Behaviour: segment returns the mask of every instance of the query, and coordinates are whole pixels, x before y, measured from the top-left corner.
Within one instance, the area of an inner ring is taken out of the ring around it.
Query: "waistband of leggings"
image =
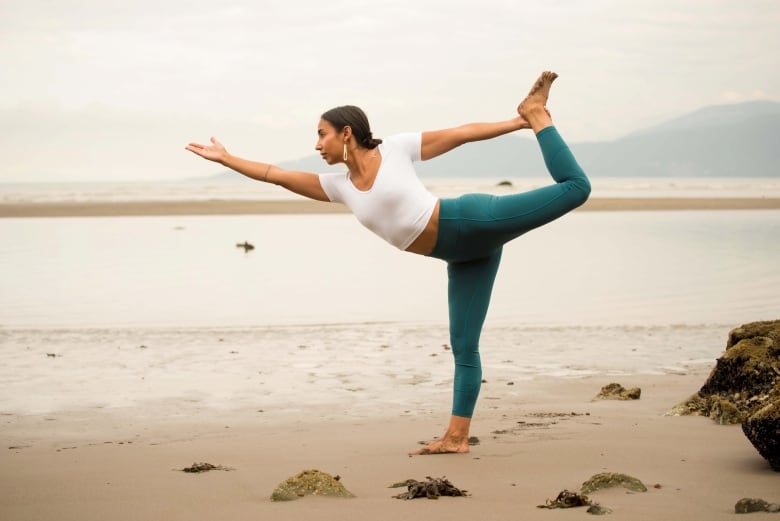
[[[445,260],[451,257],[455,250],[458,239],[458,218],[460,214],[460,204],[457,198],[440,199],[438,230],[436,243],[433,250],[429,256]]]

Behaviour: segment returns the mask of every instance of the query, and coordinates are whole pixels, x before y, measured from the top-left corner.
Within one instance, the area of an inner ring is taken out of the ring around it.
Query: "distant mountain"
[[[610,143],[574,144],[572,149],[585,169],[593,175],[614,177],[631,176],[663,177],[667,176],[696,177],[780,177],[780,103],[763,101],[708,107],[633,134]]]
[[[670,131],[695,130],[705,128],[739,125],[758,118],[780,116],[780,103],[769,101],[754,101],[736,104],[712,106],[700,109],[686,115],[632,134],[632,136]]]
[[[628,135],[615,141],[590,143],[570,143],[571,148],[583,168],[593,177],[780,177],[780,102],[757,101],[737,104],[707,107],[669,121]],[[491,140],[465,145],[433,160],[418,163],[417,169],[421,177],[519,177],[543,175],[546,171],[538,146],[533,138],[510,134]],[[317,172],[343,171],[343,164],[328,168],[317,154],[278,164],[283,168]]]

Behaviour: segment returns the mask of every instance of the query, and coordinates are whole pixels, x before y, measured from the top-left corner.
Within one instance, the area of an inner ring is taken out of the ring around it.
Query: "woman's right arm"
[[[322,188],[318,175],[314,173],[285,170],[270,164],[252,161],[231,155],[219,141],[212,137],[211,141],[212,145],[204,145],[196,143],[191,143],[184,148],[206,159],[220,164],[250,178],[260,181],[276,184],[294,193],[313,199],[328,202],[329,198]]]

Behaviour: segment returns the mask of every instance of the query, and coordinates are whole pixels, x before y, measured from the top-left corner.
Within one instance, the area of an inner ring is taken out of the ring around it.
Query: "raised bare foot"
[[[426,445],[422,448],[416,451],[409,453],[410,456],[415,455],[453,454],[456,453],[469,453],[469,447],[468,438],[458,439],[451,437],[446,437],[439,440],[436,440]]]
[[[520,104],[517,109],[518,113],[525,118],[523,114],[524,109],[545,107],[549,96],[550,89],[554,80],[558,77],[557,73],[549,71],[544,71],[535,82],[525,99]]]
[[[520,104],[517,109],[518,112],[523,119],[528,122],[536,132],[545,126],[552,124],[549,111],[547,110],[546,105],[553,81],[558,77],[557,73],[546,71],[539,76],[526,97]]]

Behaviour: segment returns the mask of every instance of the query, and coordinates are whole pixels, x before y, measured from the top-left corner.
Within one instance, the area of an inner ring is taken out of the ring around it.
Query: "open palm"
[[[205,145],[197,143],[190,143],[184,148],[204,158],[212,161],[219,162],[224,158],[227,152],[223,144],[213,137],[210,140],[212,144],[210,145]]]

